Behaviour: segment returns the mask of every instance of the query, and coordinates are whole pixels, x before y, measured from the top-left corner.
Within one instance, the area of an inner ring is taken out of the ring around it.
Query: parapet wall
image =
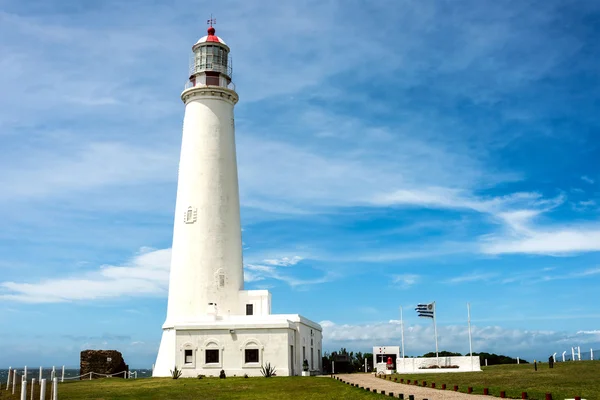
[[[397,373],[431,373],[460,372],[481,371],[479,356],[453,356],[455,357],[423,358],[397,358]]]

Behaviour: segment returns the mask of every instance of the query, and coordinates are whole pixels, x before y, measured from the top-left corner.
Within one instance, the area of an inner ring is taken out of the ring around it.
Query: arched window
[[[181,349],[181,353],[182,363],[181,361],[182,368],[195,368],[196,362],[196,348],[192,343],[188,342],[181,346],[180,351]]]
[[[222,368],[222,356],[223,348],[220,344],[216,339],[208,339],[204,344],[202,348],[204,365],[203,363],[203,368]]]
[[[241,348],[242,352],[242,366],[247,368],[260,367],[262,364],[262,355],[264,347],[257,339],[249,339],[244,342]]]

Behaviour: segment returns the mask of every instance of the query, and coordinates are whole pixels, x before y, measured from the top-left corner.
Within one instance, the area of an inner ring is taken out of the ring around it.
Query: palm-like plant
[[[269,378],[270,377],[275,376],[275,374],[276,368],[269,363],[264,364],[266,365],[261,366],[261,373],[265,378]]]
[[[172,376],[172,379],[178,379],[182,374],[182,370],[178,369],[176,365],[173,370],[170,371]]]

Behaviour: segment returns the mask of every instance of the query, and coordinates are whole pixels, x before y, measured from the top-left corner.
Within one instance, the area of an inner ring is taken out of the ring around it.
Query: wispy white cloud
[[[480,272],[475,272],[455,277],[449,279],[445,282],[452,284],[468,283],[484,281],[488,281],[497,277],[498,277],[498,274],[493,272],[482,273]]]
[[[0,283],[0,299],[29,303],[51,303],[115,298],[127,296],[165,296],[168,288],[169,265],[171,253],[170,249],[154,250],[146,248],[124,265],[120,266],[105,265],[96,271],[77,276],[43,280],[35,283],[26,283],[4,282]]]
[[[481,252],[488,254],[521,254],[560,255],[566,255],[587,252],[595,252],[600,251],[600,227],[589,226],[573,227],[563,227],[559,226],[553,230],[543,231],[537,230],[523,236],[515,238],[505,237],[489,237],[482,241],[481,246]]]
[[[414,285],[420,281],[421,280],[421,276],[416,274],[398,274],[396,275],[392,275],[392,283],[395,285],[399,285],[399,287],[405,289],[410,287]]]
[[[29,303],[49,303],[83,301],[129,297],[163,297],[167,295],[171,254],[171,249],[156,250],[148,248],[142,248],[140,253],[123,265],[103,265],[98,270],[72,276],[45,279],[38,282],[32,282],[20,283],[8,281],[0,282],[0,299],[11,301]],[[262,265],[250,264],[245,266],[245,281],[250,283],[271,279],[282,282],[292,287],[302,287],[329,282],[337,277],[335,273],[329,272],[313,278],[298,278],[295,273],[287,268],[297,264],[303,259],[297,256],[274,259],[266,259]]]
[[[596,183],[595,182],[595,180],[587,176],[582,176],[581,179],[582,180],[587,183],[592,184]]]

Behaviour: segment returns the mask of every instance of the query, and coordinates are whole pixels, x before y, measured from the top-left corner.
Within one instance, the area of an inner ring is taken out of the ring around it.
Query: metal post
[[[40,390],[40,400],[45,400],[46,384],[46,379],[42,379],[41,381]]]
[[[7,380],[7,385],[6,390],[10,390],[9,389],[11,382],[11,377],[12,367],[9,367],[8,371]]]
[[[53,387],[52,400],[58,400],[58,379],[55,377],[53,380]]]
[[[593,353],[593,347],[590,351],[591,355],[590,356],[590,360],[594,360]]]
[[[578,355],[578,360],[581,361],[581,351],[580,346],[577,347]]]
[[[474,369],[473,363],[472,344],[471,326],[470,307],[470,303],[467,303],[468,313],[468,328],[469,342],[470,356],[471,362],[471,366],[472,372]]]
[[[65,370],[65,366],[63,364],[62,368],[61,383],[65,382],[64,381]]]
[[[332,374],[335,374],[335,361],[332,361]]]
[[[13,396],[15,394],[15,390],[17,375],[17,370],[15,369],[13,370],[12,387],[12,392]]]
[[[553,362],[556,363],[556,354],[558,353],[554,352],[552,358],[553,356]]]
[[[90,375],[89,380],[92,380],[92,372],[90,372]]]
[[[572,352],[572,357],[571,361],[575,361],[575,352],[574,347],[571,348]]]
[[[520,363],[520,359],[521,358],[517,357],[517,362],[518,366]]]
[[[53,366],[52,369],[51,376],[51,380],[53,381],[56,375],[55,366]]]
[[[401,337],[402,353],[403,365],[404,363],[405,354],[404,339],[404,334],[403,315],[403,310],[401,305],[400,307],[401,325]]]
[[[435,336],[436,356],[436,363],[439,367],[438,345],[437,331],[436,318],[436,303],[434,300],[433,305],[434,305],[433,312],[434,335]]]
[[[26,380],[27,378],[28,373],[27,369],[27,366],[24,367],[24,371],[23,375],[25,378]]]
[[[565,357],[566,351],[563,351],[562,356],[562,361],[565,362]]]
[[[31,400],[35,399],[34,398],[34,389],[36,381],[36,379],[34,378],[32,378],[31,385]]]
[[[21,389],[20,400],[27,400],[27,381],[25,378],[25,376],[23,376],[21,385]]]
[[[41,385],[42,377],[42,366],[40,366],[39,371],[39,381]]]

